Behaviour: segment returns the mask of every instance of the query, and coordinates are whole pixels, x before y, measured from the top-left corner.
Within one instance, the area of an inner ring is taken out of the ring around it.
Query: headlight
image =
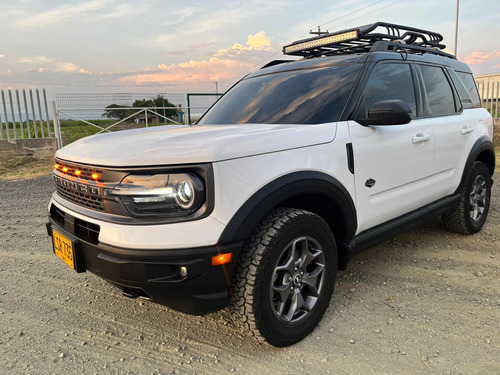
[[[115,188],[105,190],[106,195],[114,198],[121,203],[124,209],[130,216],[137,217],[151,216],[162,217],[172,217],[187,216],[195,212],[202,206],[205,201],[205,187],[202,179],[193,173],[173,173],[171,174],[141,175],[127,175]]]

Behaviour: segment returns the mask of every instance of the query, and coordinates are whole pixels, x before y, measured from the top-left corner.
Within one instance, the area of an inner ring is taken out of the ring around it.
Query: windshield
[[[351,64],[321,68],[287,71],[247,78],[241,81],[223,96],[206,114],[198,123],[206,125],[219,124],[263,123],[270,124],[313,124],[338,121],[353,85],[361,68],[361,64]]]

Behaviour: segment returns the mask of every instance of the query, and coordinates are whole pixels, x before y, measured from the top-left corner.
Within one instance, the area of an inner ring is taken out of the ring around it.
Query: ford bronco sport
[[[375,24],[305,39],[284,47],[284,54],[304,57],[295,61],[275,61],[239,80],[195,125],[154,127],[87,137],[56,151],[54,174],[57,189],[50,200],[48,231],[53,239],[54,252],[77,272],[89,271],[119,287],[129,297],[144,297],[189,314],[202,314],[229,306],[235,323],[254,336],[275,346],[291,345],[308,335],[322,318],[332,296],[337,270],[344,270],[354,255],[386,240],[417,223],[440,214],[447,229],[464,234],[473,234],[482,229],[488,214],[495,159],[492,118],[482,106],[470,68],[443,51],[442,36],[434,32],[385,23]]]

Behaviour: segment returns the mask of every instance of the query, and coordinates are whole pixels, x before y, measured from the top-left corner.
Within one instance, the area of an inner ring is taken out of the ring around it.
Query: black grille
[[[76,218],[75,217],[74,224],[75,235],[83,240],[94,244],[98,244],[98,238],[100,230],[100,226],[95,224]]]
[[[60,166],[56,169],[64,175],[65,175],[89,181],[93,181],[92,174],[96,174],[100,177],[103,172],[101,169],[92,168],[92,167],[80,164],[63,162],[56,159],[56,164]],[[79,175],[75,174],[76,171],[80,171]]]
[[[57,223],[64,227],[65,221],[65,212],[64,212],[54,205],[51,205],[50,212],[50,217]]]
[[[50,217],[54,223],[58,224],[62,228],[74,235],[79,239],[93,244],[98,244],[98,240],[100,231],[100,226],[72,216],[72,215],[66,213],[53,204],[52,204],[50,208]]]
[[[75,191],[68,187],[57,185],[57,191],[59,195],[68,200],[82,206],[92,209],[100,211],[104,210],[103,206],[103,202],[102,198],[94,196],[89,195],[81,192]]]

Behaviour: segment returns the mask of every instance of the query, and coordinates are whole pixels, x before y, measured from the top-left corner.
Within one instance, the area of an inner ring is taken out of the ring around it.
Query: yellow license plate
[[[53,229],[53,242],[55,254],[74,270],[75,270],[74,253],[73,242],[69,239],[57,231]]]

